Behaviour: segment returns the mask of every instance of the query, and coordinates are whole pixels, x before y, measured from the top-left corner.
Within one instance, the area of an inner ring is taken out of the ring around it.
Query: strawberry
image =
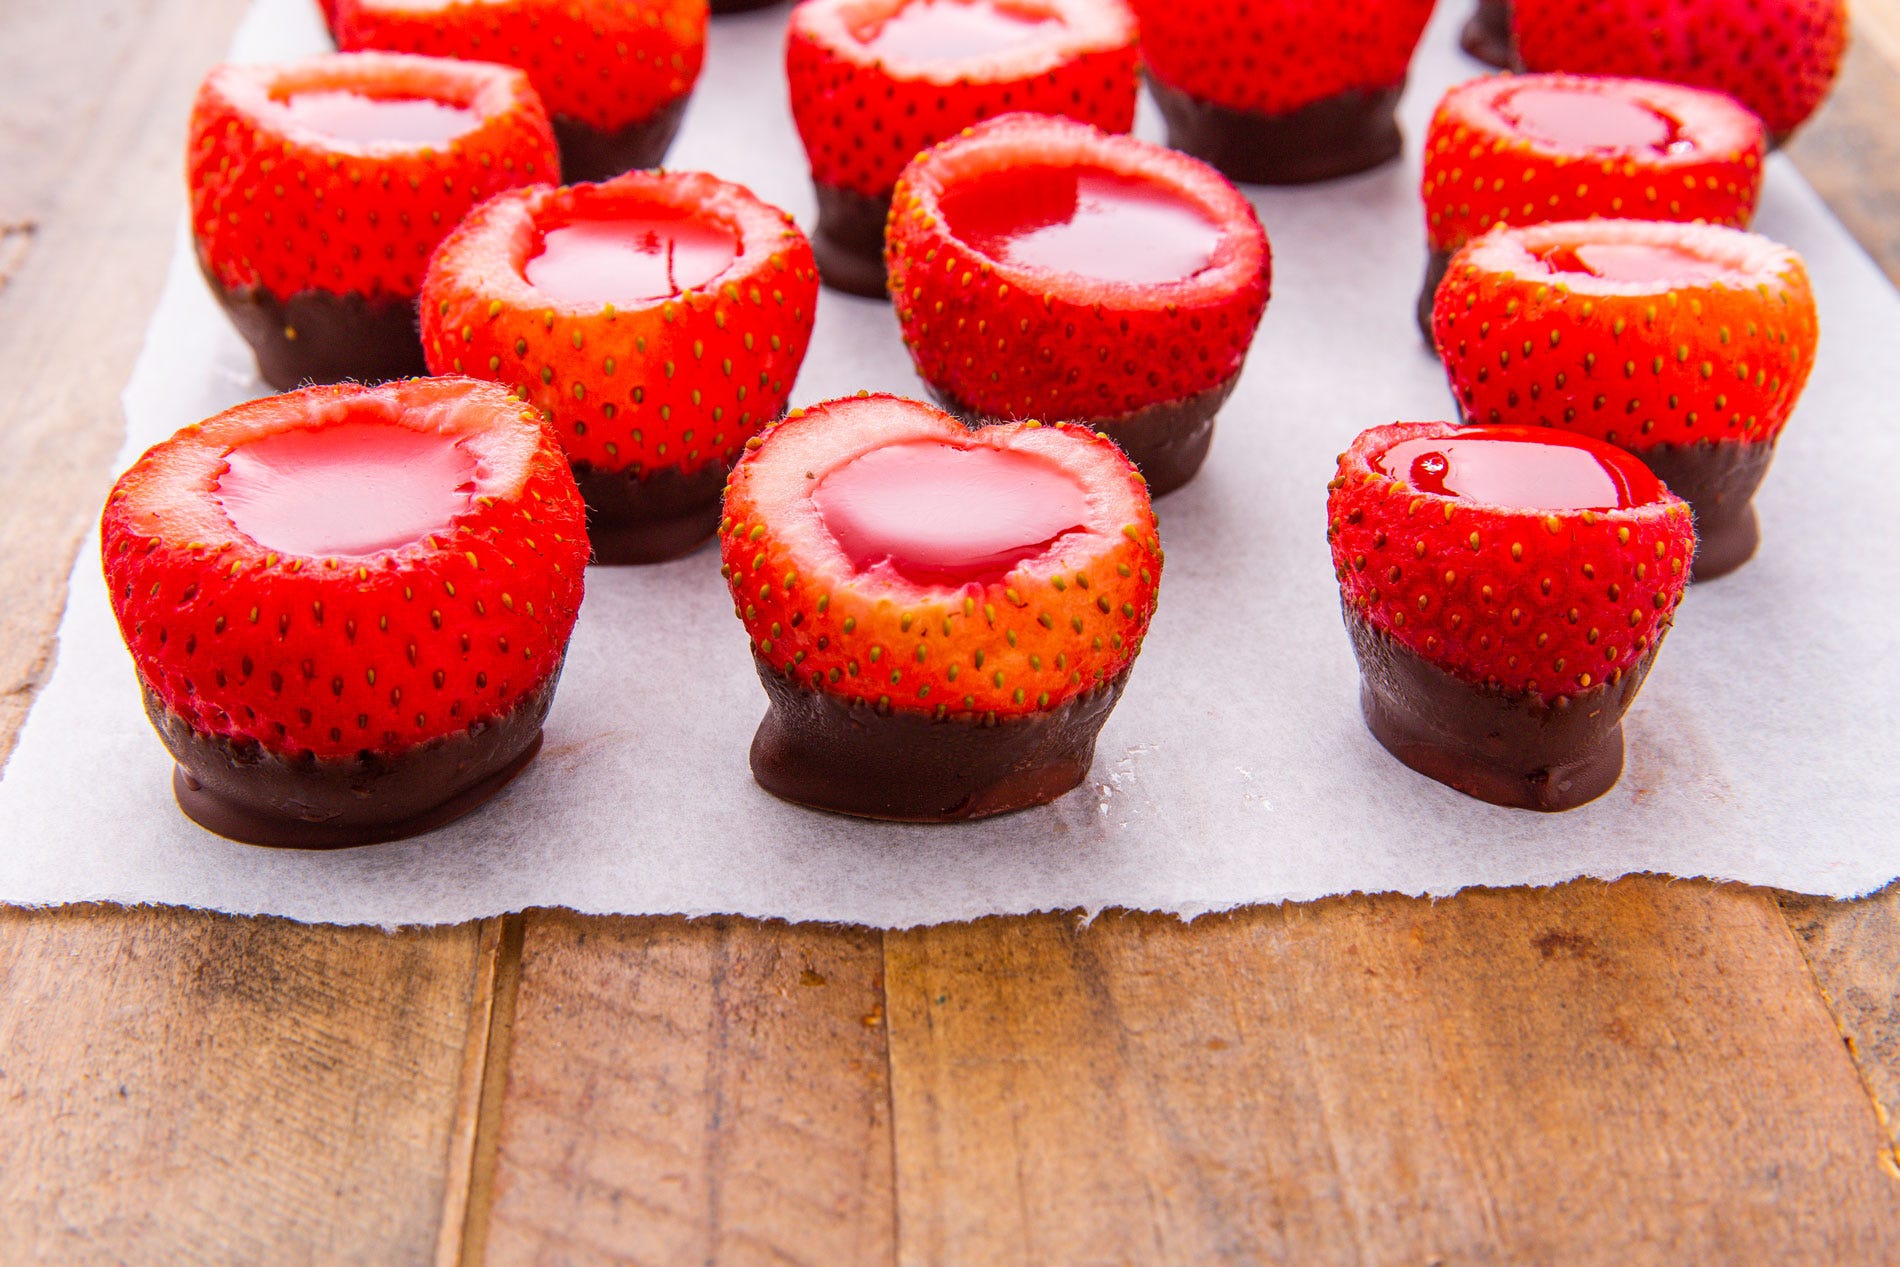
[[[1845,0],[1514,0],[1512,26],[1520,61],[1529,70],[1631,76],[1675,82],[1727,93],[1758,116],[1775,139],[1784,138],[1809,117],[1825,97],[1839,69],[1846,42],[1847,24]]]
[[[1749,558],[1758,536],[1750,500],[1811,370],[1819,326],[1805,266],[1794,252],[1757,235],[1715,226],[1605,220],[1492,230],[1454,255],[1434,307],[1434,336],[1459,405],[1473,421],[1559,427],[1618,445],[1642,457],[1695,507],[1705,546],[1697,579],[1719,576]]]
[[[1568,808],[1607,790],[1621,768],[1620,717],[1643,678],[1682,598],[1696,546],[1689,509],[1634,457],[1585,437],[1521,427],[1458,428],[1448,423],[1401,423],[1364,431],[1340,459],[1328,496],[1328,537],[1347,622],[1364,672],[1366,717],[1376,737],[1410,766],[1484,799],[1539,809]]]
[[[1397,156],[1402,142],[1392,113],[1407,76],[1410,60],[1431,12],[1434,0],[1368,0],[1364,3],[1329,5],[1303,0],[1134,0],[1151,89],[1169,124],[1169,144],[1212,163],[1237,180],[1261,183],[1306,183],[1364,170]]]
[[[1523,224],[1601,216],[1708,222],[1747,228],[1759,198],[1765,142],[1759,121],[1722,94],[1650,81],[1563,75],[1485,77],[1453,88],[1440,101],[1426,136],[1423,189],[1431,261],[1419,302],[1420,327],[1429,334],[1432,297],[1451,252],[1498,222]]]
[[[827,284],[871,297],[883,297],[883,228],[891,191],[902,169],[919,151],[989,117],[1016,110],[1068,116],[1120,133],[1132,128],[1138,89],[1135,20],[1120,0],[1047,0],[1032,8],[984,0],[805,0],[791,14],[786,55],[793,117],[809,157],[820,209],[815,244]]]
[[[423,340],[432,372],[470,374],[503,383],[544,414],[564,448],[588,497],[597,553],[603,561],[648,561],[681,553],[711,537],[725,472],[750,436],[782,414],[811,337],[818,281],[810,247],[788,215],[737,186],[699,172],[632,172],[602,184],[512,191],[479,208],[448,237],[432,262],[422,295]],[[661,499],[678,494],[665,516],[679,531],[659,541],[647,529]],[[613,521],[621,517],[631,535],[622,541]],[[628,496],[647,504],[622,506]]]
[[[768,791],[829,809],[899,818],[968,817],[1052,799],[1084,777],[1097,731],[1121,688],[1153,615],[1162,560],[1151,505],[1141,478],[1115,446],[1082,427],[1017,422],[970,432],[942,411],[897,397],[865,395],[796,411],[749,444],[728,485],[721,534],[723,569],[773,706],[753,746],[753,769]]]
[[[443,235],[474,205],[501,189],[555,175],[556,157],[546,114],[524,76],[504,68],[415,57],[365,54],[324,56],[273,65],[226,65],[215,68],[201,85],[191,116],[188,161],[191,221],[200,265],[239,327],[251,338],[267,381],[284,388],[302,378],[385,377],[422,371],[412,308],[429,255]]]
[[[632,168],[658,165],[676,134],[703,62],[708,20],[707,0],[407,0],[336,0],[334,28],[339,48],[388,50],[502,63],[526,71],[549,109],[561,148],[563,169],[570,180],[599,180]]]
[[[275,761],[320,780],[382,769],[421,749],[455,758],[443,775],[476,777],[520,755],[489,753],[486,767],[462,741],[496,730],[537,736],[580,604],[587,548],[580,499],[558,448],[534,415],[498,387],[454,379],[313,388],[243,404],[185,430],[150,450],[117,481],[102,515],[102,555],[111,601],[156,722],[188,773],[211,783],[201,763],[213,752],[223,753],[224,782]],[[440,783],[427,791],[441,799],[462,789]]]
[[[905,340],[920,375],[953,410],[983,419],[1043,418],[1086,421],[1123,445],[1160,495],[1187,480],[1206,452],[1215,413],[1236,381],[1267,302],[1271,273],[1269,244],[1250,203],[1211,167],[1158,146],[1063,119],[1016,113],[983,123],[917,157],[898,181],[886,247],[891,292]]]

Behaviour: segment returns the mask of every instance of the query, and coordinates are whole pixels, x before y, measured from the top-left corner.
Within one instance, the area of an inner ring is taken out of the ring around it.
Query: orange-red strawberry
[[[1760,117],[1771,135],[1783,138],[1807,119],[1824,99],[1838,71],[1848,32],[1845,0],[1513,0],[1512,25],[1519,61],[1530,70],[1630,76],[1675,82],[1727,93]]]
[[[341,49],[380,49],[500,63],[527,71],[550,112],[561,147],[563,170],[570,181],[603,179],[626,169],[659,164],[677,131],[703,62],[708,19],[707,0],[408,0],[337,0],[333,26]]]
[[[460,379],[317,387],[246,403],[186,429],[146,453],[117,483],[103,511],[102,554],[112,605],[143,684],[162,708],[201,735],[287,757],[354,760],[359,753],[394,754],[490,724],[533,699],[543,711],[578,611],[587,551],[580,499],[557,447],[533,413],[495,386]]]
[[[1109,433],[1140,466],[1157,495],[1180,485],[1196,471],[1211,439],[1213,418],[1241,370],[1269,295],[1269,244],[1250,203],[1211,167],[1158,146],[1063,119],[1015,113],[984,123],[918,156],[896,186],[886,248],[891,292],[904,337],[921,377],[954,410],[984,419],[1040,418],[1085,421]]]
[[[412,309],[429,256],[442,237],[468,210],[498,190],[555,176],[557,159],[546,113],[523,75],[505,68],[416,57],[365,54],[321,56],[287,64],[218,66],[205,78],[193,108],[187,154],[191,220],[199,263],[233,319],[254,344],[265,379],[282,388],[305,378],[390,377],[423,371]]]
[[[1483,799],[1538,809],[1563,809],[1606,791],[1621,768],[1620,716],[1649,668],[1688,582],[1696,540],[1689,509],[1635,458],[1596,440],[1534,428],[1402,423],[1364,431],[1341,457],[1328,499],[1328,537],[1347,622],[1364,673],[1366,717],[1375,735],[1406,764]]]
[[[429,271],[422,298],[423,338],[432,372],[469,374],[506,384],[548,418],[588,495],[597,555],[604,561],[641,561],[678,554],[711,536],[725,471],[751,436],[782,414],[812,334],[818,283],[809,245],[786,213],[757,199],[743,187],[694,172],[633,172],[597,185],[512,191],[479,208],[444,242]],[[647,524],[667,497],[682,537],[617,543],[611,521],[620,516]],[[613,490],[646,498],[649,511],[609,504]]]
[[[1749,558],[1757,538],[1751,499],[1812,368],[1819,327],[1809,280],[1798,254],[1765,238],[1724,227],[1606,220],[1495,229],[1454,255],[1434,308],[1434,337],[1458,402],[1473,422],[1551,425],[1601,439],[1637,453],[1695,507],[1705,546],[1698,577],[1717,576]]]
[[[1072,117],[1118,133],[1133,126],[1138,87],[1135,19],[1120,0],[1038,0],[1032,4],[979,0],[808,0],[791,14],[786,57],[793,117],[809,157],[820,208],[815,243],[828,285],[880,298],[884,293],[882,251],[884,221],[892,188],[905,165],[920,151],[982,120],[1016,110]]]

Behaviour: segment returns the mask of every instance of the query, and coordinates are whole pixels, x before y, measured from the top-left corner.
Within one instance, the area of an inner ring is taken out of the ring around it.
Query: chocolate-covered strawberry
[[[1433,421],[1368,429],[1341,456],[1328,498],[1328,535],[1346,622],[1363,675],[1362,706],[1368,726],[1383,745],[1408,766],[1476,798],[1523,809],[1560,810],[1586,803],[1614,785],[1623,760],[1622,716],[1647,674],[1688,582],[1696,540],[1689,507],[1628,453],[1587,437],[1532,427],[1460,427]]]
[[[983,120],[1016,110],[1072,117],[1118,133],[1132,128],[1138,87],[1135,18],[1119,0],[807,0],[792,11],[786,57],[792,113],[810,160],[820,216],[813,240],[826,284],[861,296],[884,297],[884,230],[893,186],[903,168],[918,152]]]
[[[1748,561],[1760,541],[1752,499],[1812,368],[1819,328],[1806,268],[1795,252],[1760,236],[1717,226],[1602,220],[1493,230],[1454,256],[1434,308],[1434,336],[1454,393],[1472,422],[1546,425],[1599,438],[1635,453],[1694,507],[1701,541],[1696,578],[1717,577]]]
[[[1523,224],[1602,217],[1714,223],[1747,228],[1759,198],[1765,142],[1760,120],[1720,93],[1652,81],[1552,74],[1477,79],[1449,90],[1440,101],[1426,136],[1423,189],[1430,257],[1419,303],[1420,328],[1429,337],[1432,298],[1452,252],[1497,223]]]
[[[414,305],[429,256],[442,237],[475,205],[499,190],[556,177],[558,162],[547,115],[525,76],[503,67],[408,56],[363,54],[322,56],[291,63],[217,66],[201,85],[192,111],[187,156],[191,222],[199,265],[233,322],[253,346],[262,378],[282,390],[302,381],[378,380],[424,373]]]
[[[1460,30],[1460,46],[1468,55],[1500,69],[1509,69],[1513,64],[1515,53],[1511,30],[1511,0],[1476,0],[1474,10]]]
[[[568,455],[586,500],[597,562],[652,562],[684,554],[712,537],[726,472],[752,434],[782,414],[813,332],[818,282],[810,247],[788,215],[736,185],[694,172],[631,172],[603,184],[513,191],[480,207],[446,240],[431,265],[423,293],[423,335],[432,372],[468,374],[504,383],[544,414]]]
[[[1016,422],[971,432],[939,409],[893,396],[863,396],[796,411],[756,440],[732,473],[721,530],[723,568],[771,704],[752,746],[752,770],[763,787],[788,800],[851,814],[924,822],[977,817],[1050,801],[1085,778],[1099,729],[1118,697],[1153,614],[1162,560],[1145,484],[1116,446],[1083,427]]]
[[[148,714],[179,765],[173,788],[184,811],[210,830],[250,843],[325,847],[366,843],[423,831],[475,807],[534,756],[582,595],[586,548],[581,501],[561,454],[534,414],[497,386],[453,379],[319,387],[246,403],[186,429],[144,454],[111,491],[101,523],[103,563],[113,609],[137,668]]]
[[[1039,418],[1085,422],[1121,444],[1159,495],[1182,485],[1199,469],[1212,439],[1215,416],[1236,383],[1268,298],[1271,251],[1249,202],[1211,167],[1167,149],[1068,120],[1014,113],[978,126],[918,156],[898,182],[886,245],[891,292],[907,346],[921,376],[947,408],[973,421]]]
[[[1348,4],[1316,3],[1312,0],[1134,0],[1150,88],[1168,123],[1168,144],[1213,164],[1233,179],[1251,183],[1294,184],[1325,180],[1368,169],[1397,157],[1403,144],[1394,112],[1407,77],[1410,60],[1432,10],[1434,0],[1361,0]]]
[[[1528,70],[1630,76],[1674,82],[1726,93],[1760,117],[1772,138],[1783,139],[1809,117],[1826,96],[1839,69],[1848,34],[1845,0],[1513,0],[1512,23],[1518,58]]]
[[[549,111],[560,147],[562,170],[569,181],[600,180],[630,169],[655,166],[662,160],[678,130],[703,63],[708,21],[707,0],[406,0],[337,0],[333,28],[340,48],[392,50],[499,63],[520,68],[529,75]]]

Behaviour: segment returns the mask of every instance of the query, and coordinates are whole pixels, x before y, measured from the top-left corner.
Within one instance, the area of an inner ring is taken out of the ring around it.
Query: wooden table
[[[856,1263],[1365,1262],[1379,1263],[1900,1262],[1900,1078],[1900,890],[1842,905],[1734,886],[1636,878],[1422,901],[1386,896],[1247,911],[1183,926],[1169,918],[1045,916],[896,933],[722,919],[586,918],[546,911],[397,935],[172,909],[0,911],[0,1258],[10,1261]],[[180,148],[191,90],[225,47],[244,0],[2,0],[0,21],[0,367],[0,758],[45,675],[73,552],[101,503],[122,431],[116,405],[161,281],[181,203]],[[1859,37],[1836,99],[1793,147],[1797,162],[1894,278],[1900,268],[1900,0],[1859,0]]]

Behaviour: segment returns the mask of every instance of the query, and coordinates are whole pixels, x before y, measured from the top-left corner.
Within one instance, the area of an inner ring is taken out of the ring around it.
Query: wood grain
[[[1895,284],[1900,283],[1900,159],[1900,62],[1888,62],[1862,29],[1862,37],[1851,42],[1836,92],[1786,149],[1802,173]],[[1900,33],[1900,5],[1889,4],[1886,20]]]
[[[489,1263],[871,1264],[892,1258],[892,1162],[879,933],[733,920],[585,918],[562,912],[530,912],[527,921],[486,1247]]]
[[[1387,897],[1245,912],[1185,926],[1153,916],[1110,916],[1083,930],[1060,918],[990,922],[889,935],[887,971],[903,1263],[1305,1262],[1488,1263],[1867,1262],[1900,1246],[1900,1188],[1881,1167],[1885,1148],[1860,1084],[1769,896],[1636,878],[1540,891],[1474,892],[1438,904]]]

